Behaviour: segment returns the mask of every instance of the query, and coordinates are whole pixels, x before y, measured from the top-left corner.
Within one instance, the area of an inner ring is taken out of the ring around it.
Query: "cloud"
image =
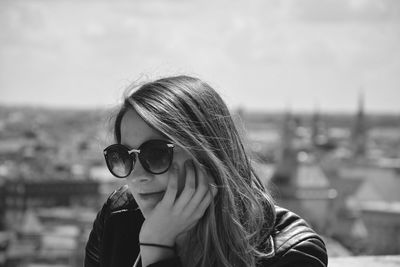
[[[284,105],[285,99],[289,94],[297,105],[304,107],[313,103],[315,96],[322,95],[328,99],[339,99],[337,91],[358,88],[362,84],[370,89],[381,83],[383,91],[398,87],[399,77],[395,72],[400,61],[399,8],[399,0],[256,0],[250,4],[244,1],[217,0],[211,4],[201,1],[120,1],[112,2],[104,1],[56,2],[24,0],[0,5],[0,56],[2,99],[16,100],[21,98],[20,90],[30,87],[34,95],[29,99],[51,103],[55,101],[76,104],[93,101],[90,96],[94,91],[100,102],[109,103],[115,99],[115,90],[126,85],[127,79],[134,79],[143,73],[153,76],[171,74],[176,70],[180,73],[193,73],[218,84],[233,104],[254,107],[278,107]],[[70,93],[63,99],[51,100],[58,90]],[[332,105],[343,104],[336,100]]]
[[[351,21],[357,21],[372,22],[388,20],[400,20],[400,1],[394,0],[303,0],[295,1],[291,0],[291,11],[294,18],[300,19],[306,21],[312,21],[325,22],[334,21],[338,22]]]

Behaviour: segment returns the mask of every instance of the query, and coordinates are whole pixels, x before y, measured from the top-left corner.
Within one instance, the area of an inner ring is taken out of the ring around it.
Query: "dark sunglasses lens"
[[[120,178],[125,177],[129,175],[132,169],[132,166],[133,162],[131,157],[131,155],[135,161],[135,154],[129,155],[128,150],[123,147],[119,146],[115,146],[107,149],[106,160],[107,165],[111,173],[115,176]]]
[[[171,149],[166,142],[161,140],[153,140],[146,143],[141,146],[139,157],[142,165],[150,172],[154,174],[159,174],[167,171],[171,165],[173,153],[172,147]]]

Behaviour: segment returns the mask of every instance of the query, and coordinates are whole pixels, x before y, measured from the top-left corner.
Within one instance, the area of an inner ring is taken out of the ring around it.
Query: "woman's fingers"
[[[172,207],[175,214],[182,213],[186,217],[194,216],[200,218],[210,204],[212,199],[216,194],[217,191],[215,185],[210,185],[211,178],[204,169],[194,164],[192,160],[189,160],[184,163],[184,173],[183,173],[185,181],[184,187],[181,193],[177,197],[178,189],[178,167],[174,165],[169,178],[167,189],[162,202]]]
[[[178,198],[175,203],[175,209],[179,210],[180,211],[189,203],[192,198],[192,197],[196,190],[196,170],[195,170],[193,162],[188,160],[184,164],[184,170],[185,184],[183,190]]]
[[[193,196],[189,202],[187,204],[185,208],[185,212],[188,213],[193,213],[199,204],[208,192],[208,179],[209,181],[207,174],[203,168],[198,167],[195,169],[197,180],[197,187],[195,192]]]
[[[192,194],[189,200],[186,204],[181,211],[181,214],[191,222],[185,229],[185,231],[191,228],[198,223],[198,220],[202,218],[205,212],[210,205],[217,192],[216,184],[210,184],[210,181],[212,181],[212,177],[205,171],[205,169],[193,164],[188,167],[192,167],[194,172],[194,177],[196,177],[197,185],[194,194]],[[192,175],[190,168],[186,175]],[[191,177],[186,176],[186,180]]]
[[[167,205],[173,206],[172,205],[174,204],[176,197],[178,189],[178,175],[179,175],[178,171],[178,167],[176,163],[173,163],[172,167],[171,165],[171,170],[169,174],[169,178],[167,188],[163,198],[161,202]]]
[[[202,200],[197,207],[195,211],[195,214],[193,214],[193,217],[199,219],[203,216],[205,212],[210,205],[213,199],[217,193],[217,188],[212,186],[210,186],[210,190],[208,191],[206,195]]]
[[[217,195],[218,191],[217,185],[213,183],[211,184],[209,184],[209,190],[211,191],[213,198]]]

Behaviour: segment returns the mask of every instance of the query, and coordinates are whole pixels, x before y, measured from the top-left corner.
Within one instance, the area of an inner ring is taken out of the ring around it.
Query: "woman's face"
[[[166,172],[158,175],[152,174],[146,171],[141,164],[140,161],[137,161],[133,170],[130,175],[126,178],[129,187],[145,219],[162,198],[167,187],[169,176],[170,176],[171,168]],[[138,115],[136,111],[129,109],[122,118],[121,125],[121,143],[131,149],[137,149],[143,142],[153,139],[157,139],[168,140],[158,131],[152,128]],[[175,145],[174,150],[173,160],[172,164],[176,164],[178,168],[178,187],[182,190],[184,183],[184,162],[192,158],[186,151],[185,151]]]

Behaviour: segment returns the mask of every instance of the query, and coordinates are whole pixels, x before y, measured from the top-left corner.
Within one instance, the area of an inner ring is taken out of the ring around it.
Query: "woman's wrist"
[[[159,235],[161,234],[156,235],[152,234],[140,233],[139,239],[139,243],[150,243],[157,244],[165,246],[174,247],[175,245],[175,239],[174,237],[164,236]]]
[[[150,243],[139,243],[140,247],[140,251],[142,263],[142,266],[147,266],[151,264],[159,261],[168,259],[176,257],[176,252],[174,248],[174,247],[164,245],[160,244]]]

